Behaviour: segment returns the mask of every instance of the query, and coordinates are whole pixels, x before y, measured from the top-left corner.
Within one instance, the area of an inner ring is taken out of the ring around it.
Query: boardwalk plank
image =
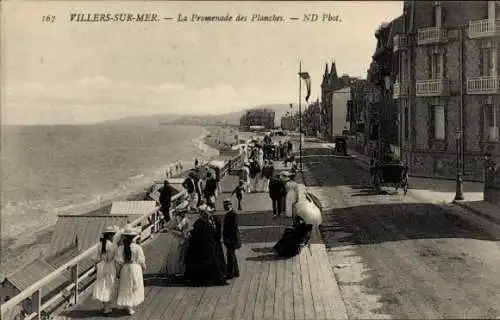
[[[241,287],[236,291],[237,295],[232,297],[231,301],[234,306],[233,319],[237,320],[243,318],[244,311],[247,303],[248,303],[248,297],[250,289],[254,274],[258,273],[259,264],[247,260],[246,261],[246,257],[250,256],[251,248],[254,247],[250,244],[243,246],[241,251],[242,255],[245,259],[241,261],[243,266],[244,266],[243,273],[241,273],[240,278],[242,277]]]
[[[292,268],[293,275],[292,273],[293,281],[293,290],[294,312],[294,319],[304,319],[304,304],[303,297],[302,284],[300,270],[300,257],[299,255],[292,258],[293,263]],[[303,252],[300,253],[303,254]]]
[[[324,283],[320,273],[321,271],[318,265],[319,262],[317,256],[316,250],[314,250],[315,245],[311,245],[310,249],[312,254],[308,258],[308,267],[310,274],[310,278],[311,290],[313,294],[313,298],[315,311],[317,319],[325,319],[326,317],[325,305],[324,304],[323,297]]]
[[[293,281],[293,274],[294,264],[292,259],[284,260],[285,280],[284,288],[285,286],[284,297],[284,319],[294,319],[294,311],[295,307],[294,304]]]
[[[153,313],[162,306],[165,298],[163,294],[164,293],[161,287],[152,287],[150,291],[152,293],[148,295],[148,300],[145,299],[144,303],[138,307],[135,311],[139,315],[145,319],[154,319]]]
[[[276,274],[274,296],[274,306],[273,319],[284,319],[284,295],[286,294],[285,287],[286,280],[285,267],[285,261],[281,259],[276,262]]]
[[[161,315],[161,319],[174,319],[176,315],[181,318],[183,312],[187,305],[184,298],[188,291],[188,287],[180,287],[176,293],[173,297],[171,302],[163,311]]]
[[[258,292],[260,274],[264,266],[263,262],[255,262],[256,266],[252,273],[252,277],[249,289],[245,298],[244,311],[241,319],[253,319],[253,316],[256,302],[257,290]]]
[[[211,319],[215,310],[218,299],[222,295],[224,290],[230,286],[226,286],[222,287],[208,287],[201,298],[196,310],[194,318],[201,319]]]
[[[196,317],[194,317],[199,306],[202,301],[202,297],[204,296],[207,289],[210,289],[206,287],[201,288],[199,287],[194,287],[189,290],[188,294],[185,298],[187,303],[187,307],[184,311],[182,315],[181,319],[193,319]]]
[[[246,266],[238,260],[240,269],[240,277],[230,280],[230,285],[224,288],[224,290],[216,303],[216,307],[214,312],[213,319],[231,319],[233,315],[233,309],[236,304],[236,301],[238,297],[238,294],[243,282],[242,276],[246,273]]]
[[[272,319],[274,312],[276,285],[276,271],[278,260],[273,260],[275,261],[270,261],[269,266],[269,270],[267,278],[265,284],[265,292],[264,313],[264,319]]]
[[[315,318],[314,302],[313,301],[309,276],[309,269],[308,260],[312,253],[309,247],[306,246],[302,251],[302,253],[299,258],[300,258],[300,262],[301,278],[302,286],[304,301],[304,315],[306,319],[311,319]]]

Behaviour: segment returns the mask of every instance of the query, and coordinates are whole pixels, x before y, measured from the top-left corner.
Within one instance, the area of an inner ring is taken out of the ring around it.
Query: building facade
[[[306,135],[311,136],[316,136],[320,132],[321,128],[321,107],[319,99],[318,100],[310,104],[303,113],[302,118],[303,124],[303,128]]]
[[[500,107],[500,66],[499,61],[500,49],[500,9],[497,1],[476,1],[472,2],[454,1],[405,1],[402,19],[402,29],[396,34],[392,34],[393,52],[397,52],[393,59],[398,71],[395,75],[393,90],[393,95],[398,101],[400,120],[400,134],[403,158],[410,166],[412,173],[435,176],[454,177],[460,171],[466,179],[481,181],[484,179],[485,154],[490,154],[497,159],[500,153],[498,138],[498,123]]]
[[[340,89],[344,88],[349,87],[353,79],[347,75],[338,76],[335,62],[332,62],[330,70],[328,70],[328,64],[325,64],[325,70],[322,81],[321,86],[321,111],[320,116],[321,120],[322,136],[327,139],[331,140],[334,135],[332,129],[333,131],[333,98],[334,92]]]
[[[248,110],[240,117],[240,127],[246,130],[252,126],[262,126],[266,129],[273,129],[275,126],[275,111],[271,109],[254,109]]]

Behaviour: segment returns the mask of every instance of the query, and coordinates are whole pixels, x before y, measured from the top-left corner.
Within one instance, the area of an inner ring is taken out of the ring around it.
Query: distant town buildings
[[[272,129],[276,126],[274,125],[275,119],[275,111],[271,109],[263,108],[265,109],[254,109],[248,110],[241,116],[240,121],[240,127],[246,130],[253,126],[262,126],[266,129]]]

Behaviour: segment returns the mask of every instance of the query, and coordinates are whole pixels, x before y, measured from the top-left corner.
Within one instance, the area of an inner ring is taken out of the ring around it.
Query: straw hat
[[[106,227],[106,229],[102,232],[105,233],[116,233],[120,230],[119,229],[116,225],[112,225],[114,226],[110,226]]]
[[[227,199],[223,200],[223,205],[232,205],[232,201],[230,199]]]
[[[122,234],[128,236],[134,236],[138,235],[138,231],[134,228],[133,228],[129,225],[127,225],[127,227],[126,225]]]

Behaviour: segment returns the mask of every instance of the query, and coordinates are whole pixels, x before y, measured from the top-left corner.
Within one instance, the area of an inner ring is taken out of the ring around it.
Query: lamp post
[[[384,76],[382,84],[382,103],[384,107],[384,116],[387,111],[388,105],[388,101],[387,101],[389,96],[388,94],[391,87],[391,77],[389,76]],[[381,130],[382,118],[381,113],[382,111],[380,107],[378,109],[378,123],[379,121],[378,130],[378,160],[381,161],[382,157],[382,143]],[[385,115],[384,118],[385,120]]]
[[[461,152],[460,143],[462,136],[462,131],[459,129],[457,129],[456,136],[457,140],[456,145],[456,192],[454,200],[457,201],[464,200],[463,191],[461,166],[460,165],[460,160]]]

